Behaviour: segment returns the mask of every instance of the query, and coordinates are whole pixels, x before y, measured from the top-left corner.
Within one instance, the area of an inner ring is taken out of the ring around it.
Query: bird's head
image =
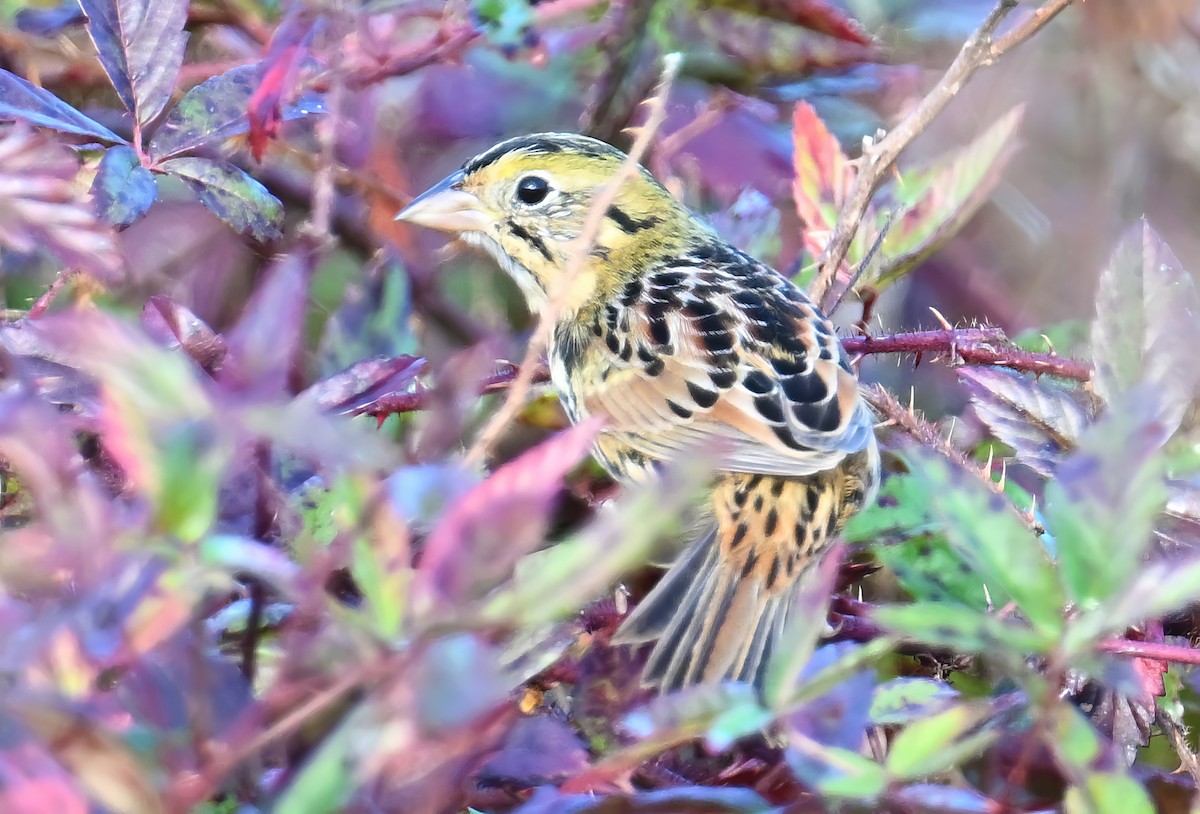
[[[462,168],[416,198],[397,215],[397,219],[458,234],[463,241],[486,248],[517,282],[534,310],[544,305],[568,267],[597,196],[619,172],[626,154],[603,142],[578,135],[549,133],[512,138],[467,161]],[[654,258],[677,252],[686,236],[702,226],[641,166],[622,182],[615,200],[608,206],[587,257],[580,263],[565,304],[568,311],[578,309],[585,301],[616,289]]]

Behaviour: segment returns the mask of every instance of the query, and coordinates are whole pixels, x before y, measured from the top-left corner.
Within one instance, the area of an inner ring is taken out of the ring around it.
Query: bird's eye
[[[521,202],[528,205],[535,205],[545,200],[550,190],[549,182],[545,178],[535,175],[530,175],[521,179],[517,186],[516,195]]]

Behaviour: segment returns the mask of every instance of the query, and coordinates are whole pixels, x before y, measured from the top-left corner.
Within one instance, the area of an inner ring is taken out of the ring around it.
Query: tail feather
[[[657,639],[643,672],[643,682],[667,692],[693,684],[725,679],[746,681],[760,688],[764,683],[767,658],[782,630],[787,613],[788,596],[767,590],[757,575],[743,576],[740,563],[721,559],[715,531],[694,543],[625,621],[613,639],[616,644],[632,644]]]

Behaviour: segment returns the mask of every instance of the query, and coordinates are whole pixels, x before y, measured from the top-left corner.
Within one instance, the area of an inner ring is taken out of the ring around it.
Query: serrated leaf
[[[88,136],[122,144],[125,140],[104,126],[81,113],[73,107],[49,92],[5,70],[0,69],[0,118],[14,118],[26,121],[32,124],[78,135]]]
[[[1018,461],[1045,477],[1052,477],[1059,461],[1074,448],[1077,440],[1092,420],[1088,412],[1067,392],[1037,380],[998,368],[964,367],[956,371],[969,392],[976,413],[997,439],[1013,448]]]
[[[888,631],[912,640],[935,646],[941,646],[969,653],[992,652],[1002,654],[1021,654],[1046,651],[1056,643],[1056,639],[1039,633],[1010,619],[1005,619],[950,603],[918,602],[906,605],[884,605],[875,609],[871,617]]]
[[[1158,400],[1157,416],[1168,435],[1177,429],[1200,384],[1200,365],[1195,362],[1196,349],[1200,347],[1200,301],[1193,280],[1149,223],[1144,220],[1123,235],[1099,280],[1096,317],[1091,330],[1095,367],[1094,383],[1097,393],[1110,403],[1142,384]]]
[[[883,288],[908,271],[960,229],[974,214],[995,188],[1004,167],[1014,151],[1014,136],[1023,114],[1023,106],[1018,106],[1002,116],[970,144],[926,168],[905,171],[887,190],[901,209],[900,215],[893,220],[881,249],[883,260],[879,273],[870,280],[875,288]]]
[[[1153,406],[1146,398],[1126,408],[1112,408],[1079,438],[1077,450],[1058,466],[1058,476],[1046,486],[1043,512],[1046,528],[1055,538],[1060,577],[1070,600],[1087,608],[1121,592],[1133,577],[1152,538],[1153,524],[1167,500],[1161,457],[1156,454],[1163,440],[1161,428],[1152,419]]]
[[[602,421],[590,419],[565,430],[497,469],[483,482],[457,500],[446,513],[425,543],[416,590],[416,602],[461,604],[483,595],[507,576],[518,559],[543,543],[553,502],[563,488],[563,479],[587,454]]]
[[[158,161],[245,133],[250,129],[248,104],[263,80],[263,63],[239,66],[211,78],[189,90],[171,110],[149,145],[151,154]],[[288,121],[324,111],[323,99],[313,92],[304,92],[293,103],[281,106],[281,121]]]
[[[929,496],[930,516],[944,526],[946,539],[993,592],[1001,591],[1015,601],[1021,612],[1042,635],[1053,639],[1062,628],[1065,598],[1055,570],[1041,542],[1020,519],[1004,497],[991,491],[975,477],[968,476],[942,457],[918,452],[910,468],[913,476],[923,483]]]
[[[128,226],[142,216],[157,199],[158,191],[153,175],[141,164],[136,153],[127,146],[119,145],[108,149],[101,161],[90,192],[99,216],[114,226]]]
[[[134,116],[137,123],[144,126],[155,119],[163,110],[173,91],[183,58],[187,35],[184,30],[189,3],[185,0],[78,0],[88,18],[87,30],[96,47],[99,59],[124,105]]]
[[[177,158],[162,162],[159,169],[177,176],[195,191],[203,204],[236,231],[247,234],[262,243],[280,237],[284,214],[283,205],[260,183],[242,170],[227,162],[200,158]]]
[[[18,251],[27,252],[44,249],[68,266],[88,271],[104,281],[120,277],[124,264],[117,250],[113,231],[98,221],[90,203],[84,200],[74,182],[79,169],[78,159],[66,148],[52,141],[45,134],[20,126],[6,129],[0,136],[0,243]]]
[[[813,257],[821,257],[835,228],[838,211],[853,183],[855,173],[836,138],[831,134],[812,106],[802,102],[796,105],[793,115],[793,162],[794,168],[793,199],[797,214],[805,227],[803,237],[805,247]],[[857,248],[861,241],[856,239],[839,274],[849,280],[850,267],[861,254]]]
[[[1159,562],[1141,568],[1135,579],[1101,606],[1089,610],[1074,621],[1067,634],[1065,648],[1069,652],[1087,648],[1107,633],[1119,633],[1134,625],[1183,608],[1200,599],[1200,559],[1193,558],[1182,562]]]
[[[947,541],[944,535],[935,533],[920,533],[896,543],[882,541],[871,549],[879,561],[894,573],[898,582],[914,599],[957,603],[965,607],[982,610],[990,596],[992,602],[1006,603],[1009,598],[1001,588],[986,585],[984,579],[971,568]]]
[[[990,710],[985,703],[964,703],[931,717],[909,724],[893,739],[885,764],[888,774],[897,779],[920,779],[947,770],[980,751],[999,735],[999,731],[988,729],[972,732],[988,717]]]

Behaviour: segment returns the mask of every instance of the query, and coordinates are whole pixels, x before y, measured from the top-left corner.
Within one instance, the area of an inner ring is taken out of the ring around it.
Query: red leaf
[[[831,134],[812,107],[804,102],[797,104],[793,116],[794,171],[793,196],[797,214],[805,225],[804,242],[806,249],[815,257],[819,257],[824,251],[836,222],[837,214],[851,187],[855,174],[837,139]]]
[[[846,41],[863,45],[870,45],[873,41],[857,20],[827,0],[774,0],[790,13],[791,20],[797,24],[818,32]]]
[[[456,501],[428,539],[421,562],[417,595],[426,598],[437,596],[468,598],[505,577],[516,561],[543,541],[552,503],[562,489],[564,477],[588,452],[601,421],[592,419],[566,430],[496,470],[491,476]]]
[[[282,101],[293,90],[302,65],[310,53],[310,48],[320,17],[306,9],[289,14],[274,34],[267,56],[261,64],[262,76],[247,105],[247,114],[250,126],[248,140],[252,154],[256,161],[261,161],[268,141],[277,135],[283,120]]]

